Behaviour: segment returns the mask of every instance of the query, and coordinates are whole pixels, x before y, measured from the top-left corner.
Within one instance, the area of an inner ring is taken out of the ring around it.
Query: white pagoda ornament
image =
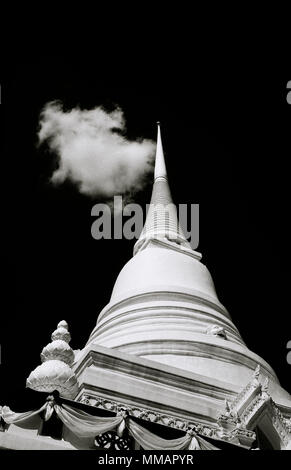
[[[51,393],[54,391],[58,391],[63,396],[67,398],[73,398],[76,394],[78,390],[78,385],[76,377],[71,368],[74,361],[75,353],[69,345],[71,336],[68,330],[68,326],[67,322],[63,320],[57,325],[57,329],[51,335],[52,342],[43,348],[41,355],[42,364],[29,374],[26,384],[27,387],[37,391]]]

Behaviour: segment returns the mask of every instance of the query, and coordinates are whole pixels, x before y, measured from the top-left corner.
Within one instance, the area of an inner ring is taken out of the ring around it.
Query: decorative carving
[[[90,399],[85,395],[83,395],[80,400],[80,402],[85,404],[90,405]],[[93,404],[92,406],[94,406]]]
[[[164,424],[169,427],[173,426],[174,422],[175,424],[175,419],[172,417],[164,415],[160,416],[156,415],[155,420],[152,422],[158,422],[156,421],[161,420],[163,424]]]
[[[109,431],[100,435],[95,438],[95,445],[102,448],[106,449],[115,450],[131,450],[133,447],[133,440],[130,436],[125,437],[121,437],[117,435],[117,433],[113,431]]]
[[[259,367],[257,367],[254,374],[253,379],[244,390],[244,394],[239,394],[241,398],[246,395],[245,390],[254,385],[259,392],[254,396],[252,400],[244,410],[240,417],[241,422],[243,422],[245,427],[247,426],[263,406],[267,406],[267,411],[272,421],[272,423],[281,440],[283,448],[286,448],[291,441],[291,426],[289,427],[281,412],[272,399],[269,393],[269,379],[267,376],[262,385],[257,385],[258,378],[260,373]],[[236,427],[240,429],[240,426]]]
[[[216,433],[217,436],[224,440],[233,444],[238,445],[249,448],[255,440],[256,436],[254,432],[246,429],[246,424],[243,418],[243,412],[240,416],[237,410],[241,409],[243,401],[247,399],[247,402],[254,392],[250,383],[241,393],[238,400],[235,400],[232,404],[225,400],[225,410],[218,416],[217,423],[219,425],[219,429]]]
[[[161,414],[152,410],[135,407],[130,407],[124,404],[112,401],[99,397],[92,397],[88,394],[84,394],[79,399],[81,402],[104,409],[109,409],[109,404],[114,411],[126,410],[130,415],[141,419],[159,424],[177,429],[186,431],[191,426],[196,433],[210,437],[216,438],[216,430],[218,429],[217,425],[213,428],[197,423],[187,421],[177,417]],[[96,406],[92,404],[96,402]]]
[[[286,421],[278,407],[275,404],[271,398],[270,403],[273,414],[272,412],[272,421],[273,425],[281,439],[285,448],[291,443],[291,431],[289,427],[287,426]]]
[[[218,440],[223,440],[237,445],[244,444],[246,440],[250,443],[255,440],[255,433],[244,428],[244,424],[239,419],[232,421],[231,430],[225,429],[220,425],[214,425],[213,427],[196,422],[190,422],[177,417],[161,414],[152,410],[129,406],[118,402],[111,401],[112,408],[120,411],[124,410],[132,416],[152,422],[184,431],[191,430],[197,434],[203,436]],[[94,406],[104,409],[108,409],[109,400],[99,397],[91,397],[87,394],[84,394],[80,399],[80,401],[88,404],[98,403]],[[228,405],[231,409],[231,406],[228,401]],[[110,446],[107,442],[107,448]],[[124,434],[122,436],[124,439]]]
[[[129,413],[127,409],[122,407],[123,408],[120,408],[117,412],[117,416],[120,416],[124,418],[124,419],[129,416]]]
[[[260,385],[259,379],[260,373],[260,365],[257,365],[257,366],[253,374],[253,378],[251,382],[252,387],[256,388],[257,387]]]
[[[64,320],[62,320],[62,321],[58,323],[57,328],[52,334],[51,337],[52,341],[61,340],[66,341],[64,342],[69,343],[71,340],[71,336],[68,330],[68,323]]]
[[[251,419],[257,412],[261,407],[263,405],[267,402],[266,401],[265,397],[262,397],[262,394],[258,394],[246,408],[243,412],[241,416],[241,419],[245,422],[243,423],[248,424]]]
[[[206,334],[220,337],[226,340],[227,339],[227,335],[225,329],[222,327],[218,325],[210,325],[206,330]]]
[[[70,366],[74,363],[74,353],[71,347],[63,340],[55,340],[44,347],[41,354],[41,361],[43,362],[51,360],[59,360],[65,363]]]
[[[244,402],[249,394],[253,392],[253,386],[252,382],[251,382],[247,384],[247,385],[237,396],[232,402],[232,407],[236,409],[238,409]]]
[[[249,448],[255,440],[256,436],[254,432],[246,428],[246,424],[259,407],[268,400],[262,398],[259,385],[258,393],[249,405],[244,411],[242,415],[238,415],[233,402],[225,401],[225,411],[218,417],[217,424],[212,427],[196,422],[190,422],[177,417],[161,414],[155,411],[141,408],[133,406],[133,407],[117,402],[112,401],[99,397],[92,397],[87,394],[83,395],[80,400],[92,405],[94,403],[96,407],[107,409],[111,402],[111,407],[118,411],[126,410],[132,416],[152,422],[184,431],[191,430],[197,434],[203,436],[218,440],[222,440],[236,445],[240,445]],[[245,388],[251,393],[251,383]]]
[[[261,388],[262,392],[262,395],[264,395],[264,397],[268,397],[270,396],[269,393],[269,379],[270,378],[266,377],[263,383]]]
[[[246,429],[244,423],[232,408],[234,407],[229,402],[225,403],[227,410],[233,416],[229,417],[225,417],[225,424],[230,420],[230,426],[224,425],[220,422],[213,426],[213,427],[196,422],[190,422],[177,417],[161,414],[155,411],[132,406],[132,407],[118,402],[110,401],[111,407],[118,411],[126,410],[129,415],[152,422],[184,431],[191,430],[197,434],[203,436],[218,440],[226,441],[230,443],[249,447],[256,437],[254,432]],[[80,401],[89,404],[95,404],[95,406],[104,409],[108,409],[109,400],[100,397],[92,396],[85,394],[80,397]],[[107,448],[110,446],[107,442]],[[124,438],[124,434],[123,432],[122,438]]]
[[[78,386],[76,377],[70,366],[74,360],[74,353],[72,349],[68,344],[71,338],[68,328],[67,322],[61,321],[58,325],[56,330],[51,335],[52,342],[50,343],[42,350],[41,357],[42,364],[32,371],[27,380],[27,386],[33,390],[51,393],[57,389],[62,396],[69,398],[73,398],[76,394],[78,390]]]
[[[261,407],[271,399],[268,391],[269,381],[267,377],[262,386],[259,381],[260,373],[260,365],[257,365],[256,369],[254,370],[252,378],[231,404],[226,405],[226,409],[224,413],[218,417],[218,424],[222,425],[224,421],[224,428],[227,421],[228,427],[231,422],[235,423],[235,428],[238,429],[245,428]],[[236,410],[237,416],[234,415]]]
[[[287,428],[290,433],[291,433],[291,418],[287,419],[285,417],[284,421]]]
[[[195,429],[197,433],[202,434],[207,437],[214,437],[216,432],[217,431],[206,426],[201,427],[199,424],[195,426]]]
[[[186,423],[181,420],[177,419],[175,421],[174,419],[174,424],[173,426],[174,428],[184,430],[185,428]]]
[[[217,420],[218,424],[222,425],[225,424],[229,425],[231,424],[236,425],[240,423],[240,419],[236,410],[232,408],[229,402],[225,398],[225,410],[221,413],[218,416]]]
[[[116,411],[116,404],[115,404],[111,402],[112,401],[104,400],[104,405],[105,409],[112,411]]]

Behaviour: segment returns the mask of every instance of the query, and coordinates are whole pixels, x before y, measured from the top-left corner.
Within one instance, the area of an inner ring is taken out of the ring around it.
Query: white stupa
[[[247,382],[259,363],[263,375],[270,378],[270,387],[275,389],[276,398],[287,404],[291,397],[278,386],[278,380],[274,371],[264,360],[247,348],[225,307],[219,301],[212,278],[207,268],[201,261],[201,254],[192,250],[179,225],[176,208],[173,203],[169,187],[162,145],[160,128],[158,125],[158,135],[153,190],[151,203],[144,228],[139,239],[135,245],[133,258],[124,266],[115,283],[109,304],[99,314],[96,327],[90,337],[87,347],[94,344],[118,350],[185,370],[238,385]],[[164,208],[171,208],[167,219]]]
[[[4,430],[0,435],[0,448],[26,449],[71,448],[96,448],[101,449],[105,442],[118,443],[119,448],[156,449],[159,444],[165,449],[183,448],[200,450],[227,446],[248,449],[291,449],[291,396],[282,388],[274,371],[261,357],[248,349],[225,307],[219,301],[212,278],[207,268],[201,261],[201,254],[191,248],[181,229],[169,187],[159,125],[158,133],[154,181],[151,203],[143,230],[134,248],[133,256],[121,271],[114,285],[110,301],[98,315],[96,326],[82,351],[72,351],[68,344],[70,339],[66,322],[61,322],[52,337],[52,342],[42,350],[42,363],[30,375],[26,384],[34,390],[53,392],[57,389],[62,396],[59,403],[72,414],[65,418],[59,405],[49,404],[50,408],[43,420],[53,411],[63,417],[62,442],[40,434],[38,423],[32,437],[30,421],[23,437],[15,424],[6,429],[13,420],[19,421],[19,416],[0,406],[0,424]],[[102,412],[117,415],[108,419],[118,426],[116,433],[111,426],[109,433],[94,435],[95,429],[103,429]],[[171,447],[170,441],[157,438],[162,428],[167,435],[170,428],[181,435],[179,447]],[[137,432],[130,420],[149,422],[156,432],[149,443],[148,432],[143,427]],[[122,433],[127,426],[134,443],[130,445]],[[42,409],[28,415],[33,419],[35,414],[40,421]],[[89,417],[90,406],[98,409]],[[71,401],[63,403],[63,396]],[[83,433],[76,433],[78,425]]]
[[[98,315],[97,323],[74,369],[79,378],[80,388],[77,399],[96,400],[96,396],[120,401],[128,405],[147,408],[149,413],[170,413],[178,419],[190,419],[210,427],[212,435],[231,441],[239,421],[245,430],[245,436],[236,442],[241,445],[255,436],[250,432],[260,428],[274,446],[278,446],[272,417],[275,412],[282,413],[283,427],[291,417],[291,397],[280,385],[277,377],[270,365],[247,347],[228,312],[218,299],[212,278],[207,268],[201,261],[201,254],[191,248],[180,227],[169,187],[159,124],[158,131],[154,180],[151,203],[143,230],[134,248],[134,255],[121,271],[115,283],[110,301]],[[225,431],[233,414],[240,417],[236,423]],[[265,419],[265,406],[270,416]],[[289,433],[287,426],[284,432]]]

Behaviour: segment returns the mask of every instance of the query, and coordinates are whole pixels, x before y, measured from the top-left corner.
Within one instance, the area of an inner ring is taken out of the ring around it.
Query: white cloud
[[[59,156],[59,166],[50,179],[55,184],[62,184],[67,178],[77,185],[80,192],[91,197],[101,197],[109,200],[115,195],[127,195],[142,189],[146,181],[146,177],[152,168],[155,146],[153,141],[146,139],[135,141],[129,141],[122,135],[114,130],[125,132],[125,120],[122,110],[118,108],[110,113],[99,107],[89,110],[83,110],[76,108],[69,111],[64,111],[60,102],[54,101],[46,104],[40,115],[39,143],[47,142],[50,150]]]

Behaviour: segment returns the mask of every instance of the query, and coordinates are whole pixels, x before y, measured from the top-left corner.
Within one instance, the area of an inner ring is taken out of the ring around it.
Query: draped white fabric
[[[103,417],[91,415],[83,411],[64,404],[58,405],[51,402],[46,402],[40,409],[23,413],[13,413],[8,406],[0,407],[0,413],[5,423],[10,424],[19,423],[28,419],[46,410],[44,417],[45,420],[49,419],[54,409],[59,418],[68,429],[81,438],[86,438],[95,437],[111,430],[116,429],[120,438],[126,426],[131,436],[146,450],[220,450],[199,436],[193,431],[189,431],[182,437],[175,439],[164,439],[158,436],[137,423],[128,416],[120,415],[112,417]]]
[[[161,438],[146,429],[131,419],[128,419],[127,424],[128,429],[130,433],[137,442],[146,450],[181,450],[185,449],[192,450],[219,450],[219,449],[198,436],[193,432],[188,433],[184,436],[180,438],[170,440]]]
[[[47,403],[45,403],[40,409],[32,411],[30,411],[22,413],[16,413],[10,410],[10,408],[6,406],[3,406],[0,412],[0,415],[3,419],[5,423],[10,424],[14,424],[19,423],[34,416],[38,414],[47,408]]]
[[[61,420],[65,426],[66,426],[74,433],[80,437],[94,437],[98,435],[114,429],[121,423],[123,419],[121,416],[107,417],[94,416],[87,413],[81,410],[78,410],[64,404],[61,406],[55,404],[55,410],[58,416]]]
[[[196,436],[199,443],[200,449],[203,450],[221,450],[215,446],[199,436]],[[189,446],[189,450],[191,449]]]
[[[129,419],[127,425],[129,431],[133,438],[146,450],[180,450],[187,449],[191,443],[192,437],[187,434],[184,436],[177,439],[167,440],[159,437],[139,425],[133,420]]]
[[[134,421],[129,417],[125,419],[121,416],[112,417],[108,418],[93,416],[81,410],[78,410],[67,405],[63,404],[62,406],[55,405],[56,412],[65,425],[74,433],[81,437],[93,437],[116,428],[120,431],[126,426],[129,432],[136,441],[146,450],[181,450],[185,449],[192,450],[218,450],[218,448],[209,443],[205,440],[197,435],[193,432],[187,433],[182,437],[175,439],[164,439],[159,437]]]

